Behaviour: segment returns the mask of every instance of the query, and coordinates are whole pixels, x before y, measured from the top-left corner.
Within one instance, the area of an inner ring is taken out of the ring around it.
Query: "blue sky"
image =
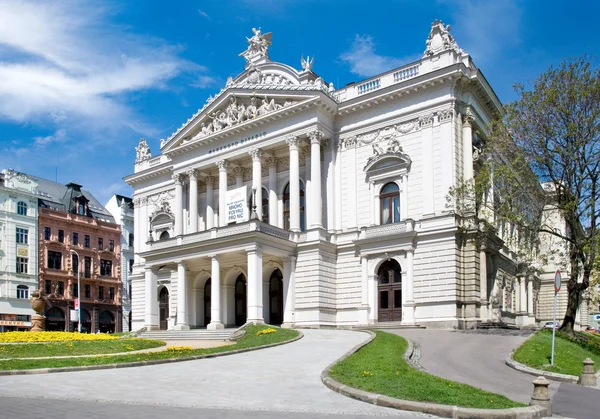
[[[142,136],[148,141],[154,156],[158,151],[159,140],[171,134],[225,84],[226,79],[243,71],[245,60],[237,55],[246,48],[252,27],[261,27],[264,32],[273,32],[270,59],[300,68],[300,54],[315,56],[314,71],[338,87],[421,58],[432,20],[439,19],[450,26],[458,45],[469,53],[504,103],[516,99],[512,86],[518,82],[527,85],[549,66],[566,57],[589,53],[596,64],[599,48],[596,18],[600,9],[597,1],[507,0],[450,0],[326,1],[304,0],[104,1],[54,0],[50,1],[0,0],[0,168],[10,168],[64,183],[76,180],[104,203],[113,193],[132,194],[121,178],[133,172],[134,148]]]

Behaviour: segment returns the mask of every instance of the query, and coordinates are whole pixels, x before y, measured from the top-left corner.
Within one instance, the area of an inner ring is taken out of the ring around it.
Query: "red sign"
[[[79,301],[78,299],[74,299],[74,309],[77,310],[79,309]]]
[[[561,286],[561,275],[560,270],[557,270],[555,274],[554,285],[555,291],[557,294],[560,290]]]

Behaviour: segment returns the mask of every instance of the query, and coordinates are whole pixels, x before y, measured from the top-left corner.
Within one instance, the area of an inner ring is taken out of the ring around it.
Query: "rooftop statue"
[[[450,33],[450,25],[444,25],[442,21],[436,20],[432,23],[431,28],[426,44],[426,49],[424,53],[425,57],[433,55],[446,50],[451,49],[460,54],[463,52],[458,46],[452,35]]]
[[[135,162],[137,163],[151,158],[151,154],[150,149],[146,142],[142,137],[137,147],[135,147],[136,153],[136,158]]]
[[[305,59],[303,55],[301,57],[301,65],[303,70],[307,70],[311,72],[314,61],[314,57],[313,55],[312,60],[310,56],[309,56]]]
[[[269,58],[268,53],[268,47],[272,44],[271,40],[272,34],[271,32],[263,34],[260,29],[252,28],[254,34],[251,38],[247,38],[248,46],[247,50],[239,54],[245,58],[248,64],[257,61],[262,58]]]

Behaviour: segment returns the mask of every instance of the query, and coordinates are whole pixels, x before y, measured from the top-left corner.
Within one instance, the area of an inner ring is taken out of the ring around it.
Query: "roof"
[[[81,189],[81,185],[74,182],[65,185],[31,175],[27,174],[28,177],[34,180],[38,183],[38,205],[42,208],[48,208],[63,212],[72,212],[74,209],[72,199],[81,196],[88,201],[88,205],[89,215],[93,218],[113,223],[116,221],[107,209],[94,197],[92,193],[84,189]]]
[[[124,200],[128,207],[129,208],[133,208],[133,202],[132,198],[118,194],[115,194],[116,200],[119,207],[121,207],[121,204],[123,200]]]

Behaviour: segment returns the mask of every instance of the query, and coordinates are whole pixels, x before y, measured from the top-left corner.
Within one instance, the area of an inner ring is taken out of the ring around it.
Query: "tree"
[[[600,214],[600,207],[597,203],[600,174],[600,71],[592,66],[584,56],[561,63],[557,68],[552,66],[536,79],[531,90],[526,90],[522,84],[514,87],[520,99],[505,106],[505,115],[491,125],[486,140],[486,152],[494,157],[493,167],[478,172],[474,183],[478,202],[482,200],[481,191],[492,187],[494,195],[494,213],[497,218],[517,227],[520,232],[528,237],[551,237],[550,242],[564,249],[564,265],[571,272],[567,286],[568,302],[561,330],[572,335],[576,312],[582,300],[582,295],[589,286],[598,249],[597,225]],[[555,249],[547,248],[548,255],[560,255]]]

